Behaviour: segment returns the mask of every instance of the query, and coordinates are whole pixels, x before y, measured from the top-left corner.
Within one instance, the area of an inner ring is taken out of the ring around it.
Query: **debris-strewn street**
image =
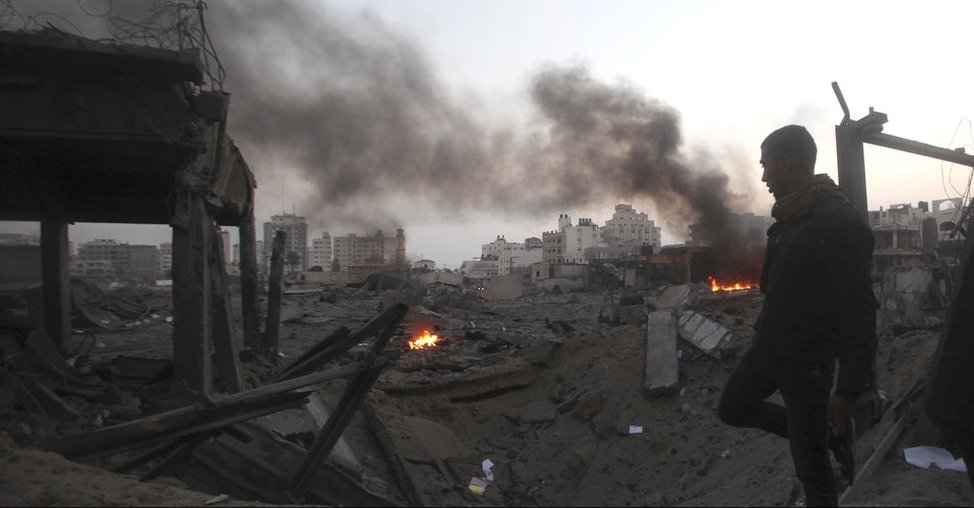
[[[379,290],[333,286],[285,294],[278,367],[259,361],[246,362],[245,388],[253,388],[342,326],[355,329],[400,301],[411,308],[386,349],[397,352],[394,362],[385,368],[330,456],[327,466],[358,481],[380,500],[409,505],[551,506],[783,505],[796,485],[786,441],[757,431],[744,431],[723,425],[713,413],[723,384],[747,343],[762,298],[759,292],[713,293],[703,285],[677,286],[639,293],[599,292],[537,293],[509,301],[490,301],[463,287],[435,284],[423,290]],[[172,329],[162,308],[158,318],[72,336],[80,355],[72,358],[79,379],[110,386],[112,394],[89,397],[57,390],[66,413],[47,419],[27,404],[5,403],[0,480],[8,504],[41,505],[106,504],[201,504],[232,488],[215,477],[205,457],[240,451],[244,442],[226,434],[161,468],[159,457],[131,469],[128,474],[156,476],[147,483],[108,472],[143,452],[144,448],[86,460],[96,467],[86,467],[34,448],[56,437],[97,430],[174,408],[166,373],[153,367],[170,355]],[[914,432],[909,430],[847,505],[964,505],[974,503],[974,494],[962,473],[918,469],[905,464],[901,449],[910,445]],[[730,346],[709,354],[689,341],[694,335],[682,318],[677,343],[678,384],[670,391],[648,395],[646,313],[663,307],[725,328]],[[940,332],[898,323],[882,335],[878,364],[880,387],[892,402],[901,399],[928,371]],[[308,448],[348,384],[339,380],[321,384],[305,405],[252,420],[251,438],[269,430],[267,441],[299,450]],[[881,425],[859,438],[857,451],[864,463],[885,432]],[[360,360],[372,342],[367,340],[322,369]],[[406,342],[425,331],[439,336],[432,348],[409,350]],[[4,383],[6,397],[19,397],[13,383]],[[122,358],[142,358],[137,369]]]

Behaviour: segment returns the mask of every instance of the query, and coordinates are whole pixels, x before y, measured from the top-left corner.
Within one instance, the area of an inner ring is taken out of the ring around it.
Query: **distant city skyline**
[[[464,260],[480,259],[482,245],[492,242],[498,237],[504,237],[511,242],[522,242],[529,237],[541,238],[544,232],[557,229],[558,214],[545,221],[539,220],[541,227],[536,230],[525,229],[523,224],[508,228],[507,231],[522,231],[518,235],[500,230],[482,238],[474,238],[462,233],[464,226],[448,225],[438,228],[434,225],[430,228],[457,239],[457,252],[469,251],[469,255],[461,257],[447,253],[437,253],[420,245],[413,245],[410,240],[410,228],[405,225],[406,243],[406,256],[412,263],[421,259],[429,259],[436,262],[438,268],[458,268]],[[81,244],[99,239],[110,239],[131,244],[158,245],[171,242],[171,227],[164,225],[141,225],[83,223],[69,225],[69,238],[76,250]],[[27,234],[39,237],[40,223],[0,221],[0,233]],[[319,238],[325,230],[333,237],[351,234],[364,235],[373,234],[376,230],[350,231],[338,233],[334,230],[317,229],[309,225],[307,234],[309,251],[312,238]],[[685,230],[680,237],[676,235],[662,225],[662,245],[678,244],[689,240],[690,232]],[[916,208],[920,202],[930,203],[948,198],[936,198],[883,204],[869,210],[888,209],[892,206],[907,204]],[[612,216],[612,209],[606,209],[604,220],[594,213],[593,222],[601,228]],[[230,234],[232,246],[240,242],[236,227],[224,227]],[[385,233],[394,233],[395,227],[384,228]],[[573,223],[577,224],[579,217],[569,214]],[[257,220],[259,227],[270,220]],[[765,214],[756,215],[770,217],[770,210]]]

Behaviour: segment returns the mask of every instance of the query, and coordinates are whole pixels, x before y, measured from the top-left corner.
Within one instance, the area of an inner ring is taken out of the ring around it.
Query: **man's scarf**
[[[791,222],[805,215],[818,203],[829,196],[836,195],[851,204],[852,200],[842,188],[837,185],[827,174],[818,174],[813,177],[812,183],[803,189],[798,190],[778,200],[772,208],[771,215],[780,223]]]

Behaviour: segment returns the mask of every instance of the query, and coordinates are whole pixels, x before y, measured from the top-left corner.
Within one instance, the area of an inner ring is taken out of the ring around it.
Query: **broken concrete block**
[[[683,308],[691,297],[691,290],[689,285],[680,285],[667,288],[656,301],[655,304],[657,310],[675,309],[677,312],[681,312]]]
[[[689,342],[708,355],[717,358],[722,357],[724,353],[732,350],[736,344],[733,334],[725,327],[693,311],[685,311],[679,316],[679,336]]]
[[[647,339],[645,377],[644,385],[647,397],[654,397],[671,395],[676,392],[679,379],[679,365],[677,353],[677,320],[672,310],[658,310],[649,314],[647,325]]]

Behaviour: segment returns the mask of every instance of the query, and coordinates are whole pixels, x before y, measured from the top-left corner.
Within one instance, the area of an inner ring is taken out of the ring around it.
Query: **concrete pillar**
[[[56,209],[47,211],[41,222],[41,245],[43,314],[45,331],[58,347],[63,350],[64,345],[71,332],[71,297],[68,242],[68,226]]]
[[[225,271],[225,254],[222,249],[222,242],[216,241],[218,237],[213,229],[210,236],[214,241],[210,242],[209,268],[211,280],[211,296],[212,312],[211,316],[212,330],[212,339],[215,345],[216,363],[222,390],[228,393],[239,393],[243,388],[238,355],[239,348],[234,332],[231,309],[229,288]]]
[[[202,196],[180,187],[172,227],[173,258],[172,262],[174,323],[173,350],[174,371],[173,376],[175,393],[180,400],[192,400],[211,392],[212,384],[211,356],[210,352],[212,347],[210,318],[211,300],[211,283],[209,273],[209,246],[211,242],[212,220],[206,210]]]
[[[256,235],[255,220],[251,196],[251,203],[239,226],[240,242],[240,259],[241,313],[243,325],[244,348],[256,351],[260,346],[260,315],[258,301],[258,270],[256,246]]]
[[[855,208],[860,212],[863,218],[867,220],[867,196],[863,147],[864,135],[862,128],[851,125],[837,125],[835,129],[837,164],[839,184],[853,199]]]
[[[268,307],[265,328],[261,350],[270,359],[276,362],[277,358],[282,298],[283,298],[283,278],[284,252],[287,236],[284,231],[277,231],[274,237],[271,264],[271,271],[269,281]]]

